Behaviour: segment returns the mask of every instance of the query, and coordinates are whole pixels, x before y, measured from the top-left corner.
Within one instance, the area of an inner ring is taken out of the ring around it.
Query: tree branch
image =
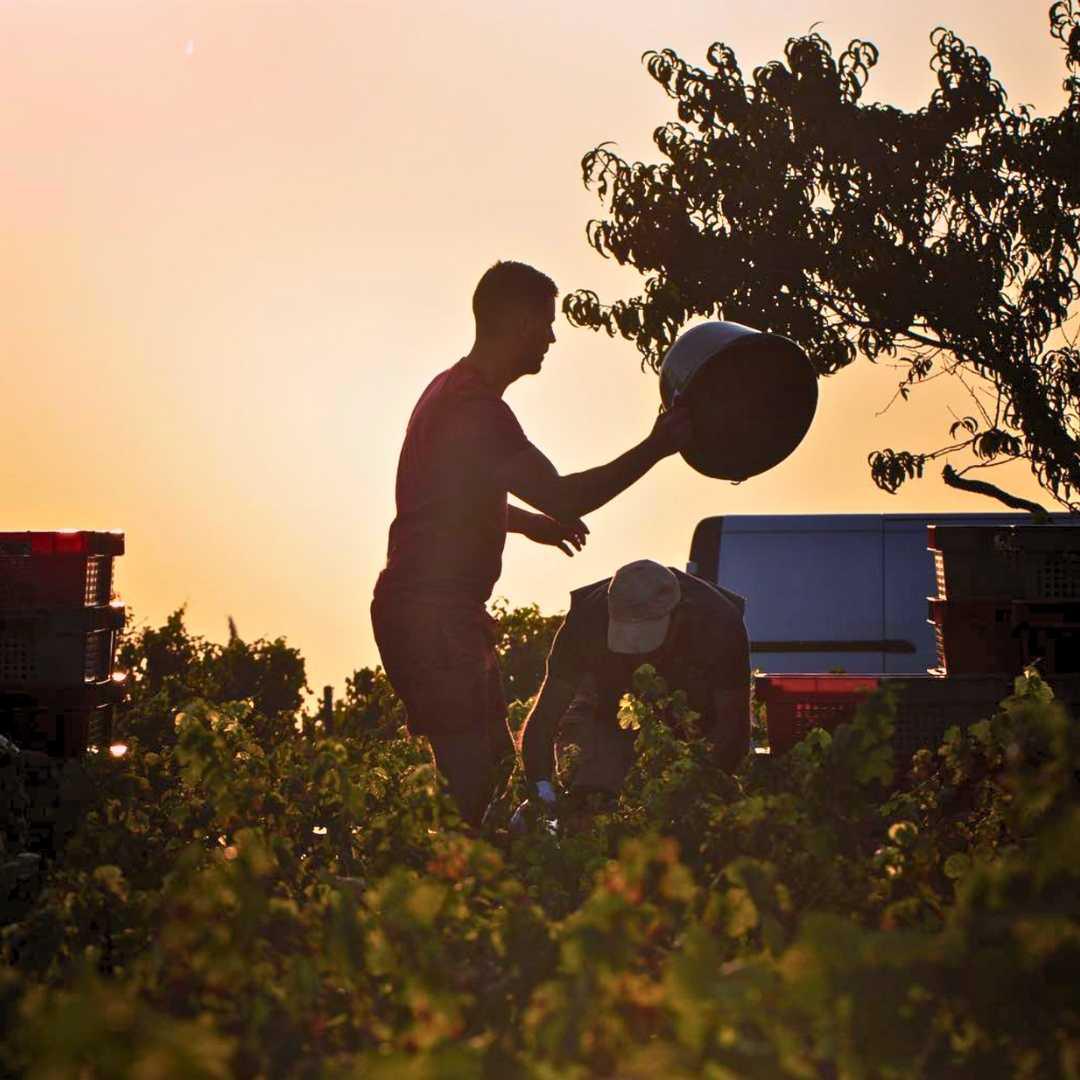
[[[947,486],[972,493],[984,495],[998,500],[1013,509],[1022,510],[1041,516],[1048,516],[1047,510],[1039,504],[1010,494],[993,484],[985,481],[970,480],[960,476],[951,465],[947,464],[943,467],[942,476]]]

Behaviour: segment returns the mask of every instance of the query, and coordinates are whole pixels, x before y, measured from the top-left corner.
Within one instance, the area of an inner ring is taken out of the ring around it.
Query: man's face
[[[541,370],[543,359],[550,345],[556,340],[553,328],[556,317],[555,297],[551,297],[544,305],[527,309],[523,312],[519,326],[519,366],[522,374],[536,374]]]

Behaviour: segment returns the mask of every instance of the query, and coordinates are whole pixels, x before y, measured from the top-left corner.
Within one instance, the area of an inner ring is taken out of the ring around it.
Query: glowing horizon
[[[714,39],[733,46],[745,71],[781,55],[785,38],[816,27],[837,48],[860,36],[882,49],[866,96],[912,109],[933,89],[928,33],[941,22],[986,53],[1012,101],[1030,102],[1038,114],[1060,109],[1065,66],[1041,2],[1016,16],[1010,3],[795,0],[775,19],[694,2],[676,15],[640,4],[425,5],[424,10],[285,2],[256,8],[205,3],[7,4],[0,15],[2,62],[11,91],[0,106],[3,141],[4,422],[0,429],[5,529],[121,528],[128,538],[117,586],[138,619],[155,624],[187,601],[191,629],[220,641],[230,614],[245,638],[286,636],[305,655],[313,689],[378,661],[366,612],[393,511],[394,468],[408,414],[423,385],[470,348],[469,296],[480,273],[497,258],[524,258],[552,275],[564,293],[587,286],[609,300],[637,290],[637,276],[603,261],[584,242],[584,224],[601,209],[580,181],[580,156],[603,140],[616,140],[620,153],[652,161],[651,131],[675,113],[638,61],[644,50],[669,46],[698,63]],[[570,589],[644,554],[683,566],[696,521],[715,513],[910,512],[1000,508],[927,478],[892,498],[872,487],[864,455],[875,447],[936,445],[958,397],[936,382],[879,417],[897,383],[895,371],[861,361],[822,383],[818,419],[800,450],[777,470],[737,488],[706,479],[672,458],[590,520],[590,546],[574,560],[511,537],[496,595],[561,611]],[[561,316],[542,376],[514,383],[506,396],[530,438],[565,472],[607,461],[646,434],[659,401],[655,376],[640,374],[633,346],[572,329]],[[992,474],[1018,495],[1039,493],[1022,467]]]

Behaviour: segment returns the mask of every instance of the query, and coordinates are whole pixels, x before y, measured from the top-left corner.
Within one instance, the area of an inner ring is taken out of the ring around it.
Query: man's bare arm
[[[685,406],[677,406],[658,417],[650,434],[642,441],[609,463],[582,472],[561,476],[546,456],[531,446],[495,468],[496,477],[508,491],[545,514],[563,522],[571,522],[606,504],[642,477],[663,458],[680,450],[688,443],[692,433],[689,411]]]
[[[521,753],[527,780],[533,784],[542,780],[551,780],[554,773],[554,744],[559,725],[574,697],[576,688],[574,684],[549,672],[545,678],[535,702],[524,724],[521,735]]]

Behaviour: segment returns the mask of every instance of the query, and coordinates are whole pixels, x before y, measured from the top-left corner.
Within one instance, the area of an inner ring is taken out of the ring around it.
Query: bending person
[[[750,661],[742,598],[690,575],[645,559],[619,568],[612,577],[572,592],[570,608],[549,650],[545,680],[522,730],[521,749],[530,796],[550,805],[556,802],[554,744],[561,724],[572,718],[580,751],[573,786],[575,790],[617,793],[633,761],[635,733],[620,729],[617,717],[620,699],[632,686],[632,675],[641,664],[651,663],[672,689],[685,690],[690,708],[700,714],[702,734],[712,745],[717,766],[731,773],[750,749]]]

